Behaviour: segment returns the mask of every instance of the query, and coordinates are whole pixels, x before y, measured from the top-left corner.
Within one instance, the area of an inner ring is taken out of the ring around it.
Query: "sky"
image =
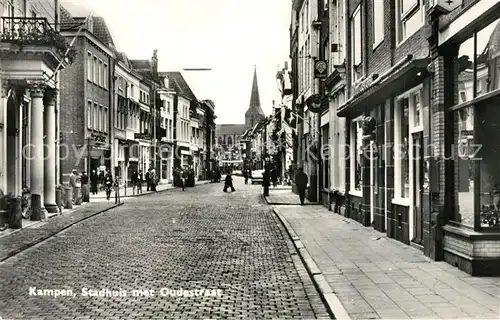
[[[117,50],[125,52],[130,59],[150,59],[154,49],[158,49],[159,71],[180,71],[184,68],[212,68],[212,71],[183,71],[183,75],[198,99],[211,99],[216,105],[217,123],[244,123],[244,114],[249,105],[254,68],[256,65],[262,110],[268,115],[272,110],[272,100],[279,104],[281,100],[276,81],[276,71],[282,68],[289,55],[289,32],[291,0],[253,0],[247,1],[229,0],[62,0],[61,4],[74,16],[85,16],[90,13],[104,18],[112,35]]]

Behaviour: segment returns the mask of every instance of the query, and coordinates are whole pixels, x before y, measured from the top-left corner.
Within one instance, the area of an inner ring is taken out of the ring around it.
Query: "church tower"
[[[251,94],[249,107],[245,114],[245,124],[247,128],[253,127],[256,124],[262,120],[265,119],[265,115],[261,107],[260,103],[260,99],[257,81],[256,65],[254,69],[254,74]]]

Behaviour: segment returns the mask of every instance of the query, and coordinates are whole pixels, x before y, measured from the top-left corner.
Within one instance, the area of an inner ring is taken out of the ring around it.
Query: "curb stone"
[[[335,319],[341,319],[350,320],[351,318],[345,309],[322,273],[312,258],[295,233],[293,229],[285,218],[277,208],[273,208],[273,211],[279,219],[287,231],[296,249],[308,272],[320,294],[321,298],[325,304],[330,315]],[[265,201],[269,204],[266,198],[262,195]]]
[[[84,217],[81,219],[73,221],[67,225],[55,231],[52,231],[32,241],[22,244],[19,248],[15,249],[0,257],[0,263],[18,254],[23,251],[32,247],[54,236],[71,227],[76,224],[88,219],[97,215],[118,207],[124,204],[123,201],[122,203],[116,204],[110,207],[100,211],[93,213],[88,216]]]

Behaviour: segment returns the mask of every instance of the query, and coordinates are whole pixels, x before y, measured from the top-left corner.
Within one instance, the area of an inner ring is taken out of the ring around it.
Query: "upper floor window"
[[[98,59],[95,55],[93,58],[93,81],[94,83],[98,83],[98,78],[99,70],[98,63]]]
[[[98,82],[97,84],[102,87],[103,87],[103,61],[101,60],[99,60],[98,73]]]
[[[359,5],[355,11],[352,17],[351,22],[351,36],[352,50],[351,54],[353,73],[353,78],[354,82],[358,81],[362,76],[362,66],[361,68],[362,60],[362,38],[361,5]]]
[[[91,52],[88,52],[87,55],[87,78],[89,81],[93,81],[93,56]]]
[[[397,38],[398,42],[402,42],[417,31],[423,26],[424,22],[424,15],[423,0],[397,0],[396,23],[397,21]]]
[[[384,37],[384,5],[383,0],[373,0],[372,7],[373,5],[373,44],[375,48],[377,46],[383,41]]]
[[[109,79],[108,74],[109,76],[108,66],[105,62],[104,64],[103,71],[103,87],[106,89],[108,89],[108,83]]]

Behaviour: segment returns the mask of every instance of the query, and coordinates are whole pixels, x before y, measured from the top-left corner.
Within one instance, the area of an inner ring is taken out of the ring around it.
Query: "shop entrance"
[[[422,208],[423,188],[424,177],[423,166],[424,166],[422,149],[423,139],[423,132],[418,132],[413,134],[412,135],[412,142],[413,156],[411,160],[413,164],[413,169],[411,173],[413,177],[413,191],[412,198],[413,222],[413,237],[412,242],[422,245],[423,239],[423,212]]]

